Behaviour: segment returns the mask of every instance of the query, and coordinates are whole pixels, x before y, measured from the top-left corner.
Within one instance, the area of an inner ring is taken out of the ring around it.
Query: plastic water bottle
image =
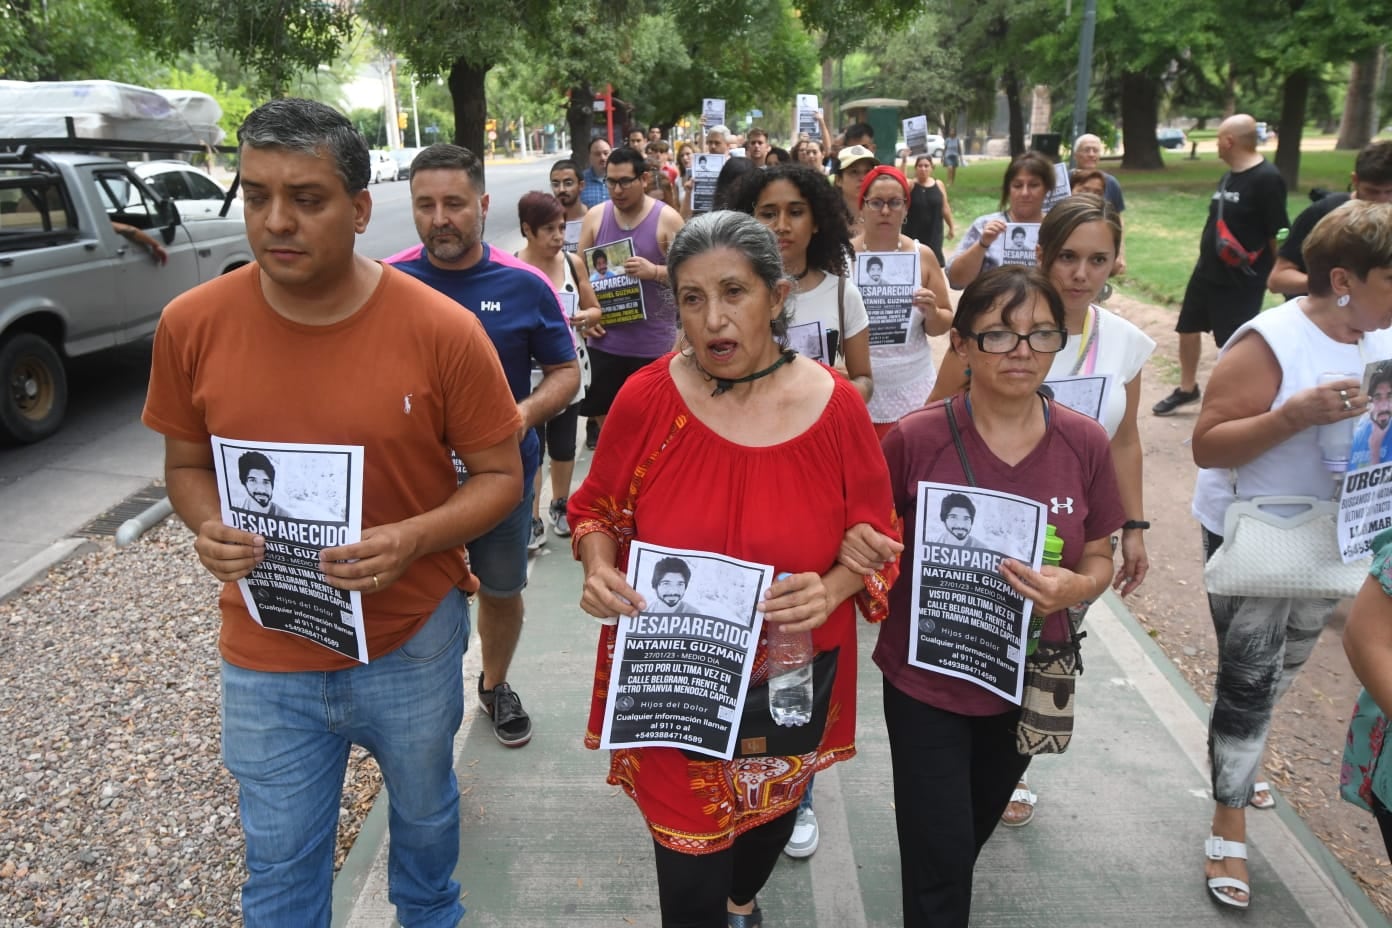
[[[1064,547],[1063,539],[1058,536],[1056,526],[1047,523],[1041,566],[1060,566]],[[1032,610],[1025,654],[1030,655],[1036,651],[1047,616],[1042,614],[1040,609]]]
[[[782,623],[765,623],[771,677],[768,686],[770,713],[776,724],[789,727],[807,724],[811,720],[813,697],[812,664],[814,653],[811,631],[789,632]],[[781,580],[791,575],[784,573],[777,576]]]
[[[1348,418],[1332,423],[1318,426],[1318,440],[1324,465],[1336,479],[1347,471],[1357,418]],[[1340,380],[1359,379],[1357,374],[1341,372],[1324,372],[1319,377],[1319,384],[1323,386]]]

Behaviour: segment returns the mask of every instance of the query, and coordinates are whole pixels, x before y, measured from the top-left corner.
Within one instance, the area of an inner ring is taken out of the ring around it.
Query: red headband
[[[859,190],[858,207],[863,208],[867,193],[874,181],[881,177],[890,177],[898,182],[907,197],[911,189],[909,182],[904,174],[895,167],[888,165],[878,165],[867,173],[863,180]]]

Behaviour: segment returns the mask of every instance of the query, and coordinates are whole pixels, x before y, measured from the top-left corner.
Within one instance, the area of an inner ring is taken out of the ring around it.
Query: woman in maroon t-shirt
[[[1061,565],[1037,570],[1007,556],[999,560],[999,577],[1046,618],[1042,636],[1044,643],[1068,641],[1067,609],[1090,601],[1106,589],[1114,572],[1110,536],[1126,521],[1105,431],[1094,421],[1038,394],[1055,354],[1067,344],[1063,303],[1048,281],[1030,268],[1007,267],[983,273],[962,294],[951,332],[952,349],[971,373],[967,391],[904,416],[883,440],[896,507],[904,524],[905,549],[873,658],[884,674],[884,706],[892,759],[906,928],[968,926],[974,860],[996,825],[1030,759],[1015,750],[1019,707],[974,682],[909,664],[910,641],[923,629],[913,612],[914,548],[942,541],[942,529],[957,535],[957,545],[976,544],[970,556],[974,565],[1002,545],[985,516],[966,504],[949,513],[956,491],[930,507],[929,525],[917,525],[919,482],[958,485],[969,499],[975,490],[1012,494],[1045,503],[1048,519],[1064,542]],[[967,476],[947,422],[949,402],[974,479]],[[852,531],[842,555],[854,562],[858,529]],[[879,565],[870,545],[864,560],[847,566]],[[973,634],[963,622],[953,632]]]

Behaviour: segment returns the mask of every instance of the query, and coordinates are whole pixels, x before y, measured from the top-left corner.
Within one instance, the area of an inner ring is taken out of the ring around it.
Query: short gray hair
[[[727,210],[720,210],[697,216],[683,226],[674,239],[667,253],[667,268],[673,292],[678,291],[682,265],[690,259],[720,248],[729,248],[743,255],[749,262],[756,276],[772,291],[787,278],[775,236],[765,226],[746,213]],[[775,338],[782,343],[787,333],[792,297],[786,299],[782,310],[771,326]]]
[[[728,140],[731,136],[731,130],[726,126],[722,124],[718,124],[706,129],[706,137],[718,136],[723,139]]]
[[[331,107],[317,101],[299,98],[285,98],[268,101],[248,114],[238,130],[239,145],[259,149],[278,149],[331,159],[347,191],[352,195],[366,189],[371,179],[371,168],[367,143],[361,134],[346,117]]]

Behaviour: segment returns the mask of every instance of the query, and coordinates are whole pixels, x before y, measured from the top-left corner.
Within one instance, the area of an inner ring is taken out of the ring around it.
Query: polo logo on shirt
[[[480,304],[480,312],[502,312],[502,306],[501,301],[483,300]]]
[[[405,414],[410,415],[412,408],[411,399],[414,393],[408,393],[403,398],[403,410]]]
[[[1069,514],[1073,514],[1073,497],[1068,497],[1062,502],[1056,497],[1051,497],[1051,513],[1058,514],[1061,510]]]

